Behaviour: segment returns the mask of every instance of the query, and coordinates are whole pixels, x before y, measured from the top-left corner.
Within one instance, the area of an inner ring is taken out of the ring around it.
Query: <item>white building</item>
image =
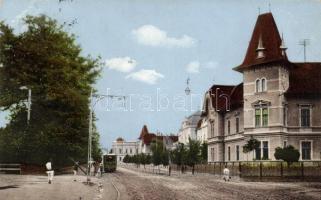
[[[196,131],[197,140],[201,142],[201,144],[203,143],[207,143],[208,135],[208,122],[206,118],[201,118],[198,123]]]
[[[110,153],[114,153],[117,157],[117,161],[119,162],[122,162],[123,158],[127,155],[134,155],[138,153],[138,142],[134,141],[126,142],[123,138],[119,137],[117,140],[113,142],[112,147],[112,152]]]
[[[191,115],[185,118],[178,133],[178,139],[179,143],[187,144],[190,138],[193,140],[197,140],[197,131],[196,133],[198,122],[200,121],[201,117],[201,113],[199,110]]]

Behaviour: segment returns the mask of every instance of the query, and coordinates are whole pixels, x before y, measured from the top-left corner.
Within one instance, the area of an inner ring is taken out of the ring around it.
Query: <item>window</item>
[[[268,145],[268,141],[263,141],[262,144],[263,148],[262,146],[262,150],[263,154],[262,159],[265,160],[269,159],[269,152]]]
[[[228,125],[227,130],[228,128],[227,132],[228,130],[228,136],[230,133],[230,127],[231,129],[230,124],[230,120],[228,120],[228,124],[227,127]]]
[[[236,133],[239,133],[239,118],[237,116],[236,121]]]
[[[263,118],[262,122],[262,126],[267,126],[268,124],[268,109],[267,108],[263,108],[262,111],[262,116],[263,116],[262,120]]]
[[[261,160],[261,142],[259,146],[255,151],[255,159],[257,160]]]
[[[229,150],[231,150],[229,145],[228,148],[228,161],[232,160],[231,159],[231,151]]]
[[[125,151],[126,155],[128,152],[128,150],[126,148]]]
[[[130,149],[130,154],[132,154],[132,149]]]
[[[215,149],[213,148],[211,148],[211,161],[215,161]]]
[[[211,127],[210,134],[210,138],[214,137],[215,136],[214,129],[215,131],[214,127],[215,129],[214,122],[211,122],[210,127]]]
[[[255,109],[255,126],[257,127],[261,126],[261,109]]]
[[[283,142],[283,148],[287,147],[287,141],[285,139]]]
[[[312,146],[310,141],[302,141],[301,144],[301,150],[302,160],[311,160],[311,148]]]
[[[260,79],[257,79],[256,82],[256,93],[261,92],[261,91],[260,84],[261,86],[260,81],[261,83]]]
[[[266,91],[266,80],[264,77],[261,81],[261,84],[262,92]]]
[[[119,154],[122,154],[122,149],[119,149]]]
[[[302,106],[301,109],[301,126],[304,127],[309,127],[310,125],[310,106]]]
[[[257,160],[261,160],[261,159],[265,160],[269,159],[269,146],[268,141],[262,141],[259,143],[259,147],[255,150],[255,159]]]
[[[287,124],[287,108],[288,107],[284,106],[283,111],[283,125],[286,126]]]
[[[255,111],[255,127],[264,127],[268,126],[268,118],[269,120],[268,112],[268,108],[266,104],[264,104],[262,105],[256,106]]]
[[[239,149],[239,145],[236,145],[236,160],[239,161],[240,153]]]

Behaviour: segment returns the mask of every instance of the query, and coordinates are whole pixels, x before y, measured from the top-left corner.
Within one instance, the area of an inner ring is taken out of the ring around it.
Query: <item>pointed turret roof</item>
[[[254,28],[250,42],[243,63],[234,69],[241,72],[245,69],[251,68],[257,65],[270,63],[275,62],[283,61],[288,62],[286,54],[283,57],[281,48],[282,41],[277,27],[273,17],[272,13],[266,13],[258,16],[258,18]],[[263,54],[265,56],[258,56],[258,47],[260,46],[264,47]]]
[[[144,136],[149,134],[149,132],[146,125],[144,125],[141,131],[139,139],[142,139]]]

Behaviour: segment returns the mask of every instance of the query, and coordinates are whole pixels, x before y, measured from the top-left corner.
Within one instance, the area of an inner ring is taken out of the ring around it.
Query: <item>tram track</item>
[[[110,182],[113,186],[116,191],[117,195],[115,199],[116,200],[120,200],[121,193],[120,192],[116,185],[112,179],[111,177],[110,180],[109,178]],[[116,175],[112,173],[109,174],[109,175],[115,178],[116,178]]]

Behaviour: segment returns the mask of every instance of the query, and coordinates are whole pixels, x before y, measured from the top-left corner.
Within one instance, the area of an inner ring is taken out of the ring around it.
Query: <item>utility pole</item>
[[[120,95],[105,95],[93,94],[93,88],[91,88],[90,96],[89,101],[89,111],[90,109],[89,116],[89,122],[88,139],[88,143],[87,168],[87,184],[89,184],[90,180],[89,175],[90,177],[91,166],[93,162],[92,157],[92,144],[93,126],[93,114],[95,105],[101,100],[105,99],[106,98],[115,98],[118,100],[123,100],[124,102],[124,107],[125,105],[126,96]],[[97,98],[95,102],[94,103],[93,98],[95,97]]]
[[[308,39],[304,39],[300,41],[299,44],[300,45],[302,45],[304,49],[304,62],[306,62],[306,46],[310,44],[310,40]]]

